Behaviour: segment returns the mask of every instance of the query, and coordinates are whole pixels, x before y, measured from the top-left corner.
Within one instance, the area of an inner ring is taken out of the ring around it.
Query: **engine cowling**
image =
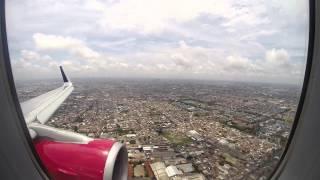
[[[62,142],[53,140],[46,138],[39,138],[34,140],[34,145],[42,162],[46,168],[51,178],[57,180],[126,180],[128,175],[128,160],[127,151],[124,145],[118,142],[111,140],[94,139],[86,143],[82,143]]]

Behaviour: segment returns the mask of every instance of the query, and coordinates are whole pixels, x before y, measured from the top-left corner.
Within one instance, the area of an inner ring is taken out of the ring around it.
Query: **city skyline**
[[[113,138],[125,144],[128,151],[129,162],[128,179],[160,179],[164,180],[189,179],[203,180],[208,179],[266,179],[273,170],[279,159],[287,141],[298,104],[300,92],[300,87],[267,84],[263,85],[235,83],[217,83],[193,81],[152,81],[101,79],[89,80],[72,80],[75,89],[53,116],[45,125],[78,133],[94,138],[107,139]],[[53,82],[18,83],[17,90],[20,102],[36,97],[60,85],[61,81]]]

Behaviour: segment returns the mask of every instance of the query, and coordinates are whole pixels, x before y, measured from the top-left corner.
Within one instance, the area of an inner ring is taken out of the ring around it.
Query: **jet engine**
[[[124,145],[113,140],[99,139],[93,139],[83,135],[38,124],[30,125],[31,133],[36,133],[36,138],[34,138],[33,143],[38,154],[42,162],[46,168],[50,177],[55,180],[126,180],[128,175],[128,160],[127,151]]]

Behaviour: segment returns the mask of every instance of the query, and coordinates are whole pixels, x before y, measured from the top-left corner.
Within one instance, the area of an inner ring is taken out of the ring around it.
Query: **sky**
[[[66,72],[71,78],[88,77],[110,77],[190,79],[244,81],[302,84],[305,68],[308,30],[308,12],[307,1],[299,0],[285,0],[281,1],[269,0],[124,0],[9,0],[6,5],[7,31],[10,55],[15,79],[20,80],[32,79],[55,78],[60,76],[58,66],[62,64]]]

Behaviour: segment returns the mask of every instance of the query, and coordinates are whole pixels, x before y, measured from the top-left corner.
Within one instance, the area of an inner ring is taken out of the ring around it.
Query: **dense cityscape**
[[[76,89],[48,122],[48,125],[77,132],[95,138],[113,138],[126,144],[129,160],[129,179],[185,180],[224,179],[257,179],[262,180],[267,179],[280,158],[291,128],[299,98],[300,87],[291,85],[236,82],[184,80],[145,79],[76,79],[72,81]],[[53,80],[51,81],[17,82],[17,88],[20,101],[24,101],[60,86],[62,82]]]

